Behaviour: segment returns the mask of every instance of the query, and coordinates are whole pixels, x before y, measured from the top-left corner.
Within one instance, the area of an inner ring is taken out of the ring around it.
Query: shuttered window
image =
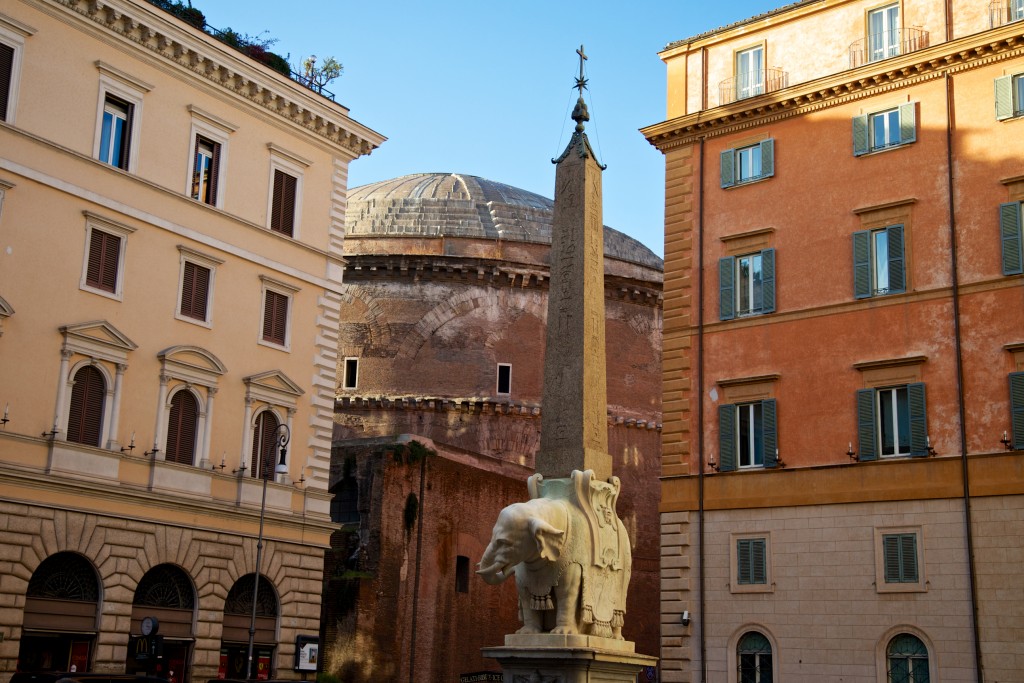
[[[113,293],[117,293],[117,287],[121,238],[103,231],[93,228],[90,232],[89,252],[86,277],[86,284],[97,289]]]
[[[286,345],[289,296],[267,289],[265,295],[263,329],[263,340],[282,346]]]
[[[853,266],[855,298],[859,299],[906,292],[906,268],[904,226],[894,225],[879,230],[867,231],[858,231],[853,234]]]
[[[296,198],[298,181],[296,177],[275,168],[274,175],[270,226],[272,230],[289,236],[293,236],[295,220]]]
[[[13,74],[14,54],[14,48],[6,44],[0,43],[0,121],[8,121],[8,111]]]
[[[767,545],[766,538],[754,538],[737,540],[737,583],[741,585],[750,585],[765,584],[767,580],[767,557],[766,553]]]
[[[776,307],[775,282],[775,249],[766,249],[749,255],[722,257],[719,262],[720,288],[720,320],[729,320],[739,316],[759,314],[774,312]]]
[[[194,464],[198,415],[198,404],[194,396],[188,390],[180,390],[172,397],[168,421],[166,452],[165,457],[166,461],[189,465]]]
[[[917,552],[917,535],[912,533],[904,534],[885,534],[882,538],[884,574],[884,582],[889,583],[917,583],[919,579]]]
[[[766,399],[758,402],[743,404],[724,404],[719,407],[719,451],[720,455],[719,472],[727,472],[742,468],[759,467],[774,468],[778,465],[777,448],[778,441],[777,428],[777,404],[775,399]]]
[[[209,205],[216,205],[221,149],[221,144],[200,136],[196,136],[193,158],[193,173],[191,185],[191,197]]]
[[[1002,254],[1002,271],[1004,275],[1014,275],[1024,273],[1024,240],[1022,234],[1022,220],[1021,201],[1001,204],[999,210],[999,219]]]
[[[774,176],[774,139],[766,139],[757,144],[723,151],[720,155],[720,182],[722,189]]]
[[[876,461],[879,457],[900,456],[923,457],[929,455],[925,383],[911,383],[903,386],[858,390],[856,398],[858,433],[858,461]]]
[[[252,452],[250,474],[253,478],[268,478],[272,477],[276,462],[276,436],[280,423],[274,414],[269,411],[263,411],[256,420],[252,443]]]
[[[910,102],[893,109],[854,117],[852,121],[854,155],[858,156],[893,147],[908,144],[916,141],[916,102]]]
[[[78,370],[74,377],[70,403],[67,436],[67,441],[98,447],[101,439],[104,403],[106,390],[104,377],[100,371],[88,365]]]
[[[183,267],[180,314],[192,318],[203,321],[207,321],[210,275],[210,269],[196,264],[186,260]]]
[[[994,80],[994,94],[996,119],[1001,121],[1024,114],[1024,74],[1006,75]]]
[[[1009,375],[1012,431],[1012,445],[1015,450],[1024,450],[1024,372],[1014,372]]]

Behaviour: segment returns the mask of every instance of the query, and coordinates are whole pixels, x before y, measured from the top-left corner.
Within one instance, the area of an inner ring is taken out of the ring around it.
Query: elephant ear
[[[554,562],[558,560],[565,541],[566,531],[558,529],[541,518],[535,517],[530,520],[530,529],[536,541],[538,551],[542,559]]]

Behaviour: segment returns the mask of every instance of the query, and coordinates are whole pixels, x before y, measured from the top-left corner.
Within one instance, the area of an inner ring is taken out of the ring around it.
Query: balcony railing
[[[874,34],[851,44],[849,50],[850,68],[855,68],[865,64],[882,60],[923,49],[929,45],[929,32],[918,28],[904,28]]]
[[[743,73],[722,81],[720,85],[719,101],[722,105],[788,87],[788,73],[777,68],[770,68]]]
[[[1000,26],[1024,19],[1024,0],[998,0],[989,4],[990,23],[990,27],[994,28]]]

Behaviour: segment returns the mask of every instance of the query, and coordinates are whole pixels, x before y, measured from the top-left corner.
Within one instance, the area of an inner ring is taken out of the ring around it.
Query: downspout
[[[958,411],[962,473],[965,533],[966,537],[971,605],[972,627],[975,655],[976,682],[980,683],[984,681],[978,620],[977,581],[973,538],[968,455],[966,435],[965,400],[963,385],[963,362],[960,320],[957,241],[955,218],[952,141],[953,143],[953,85],[951,74],[947,71],[944,76],[946,87],[947,125],[946,137],[947,151],[947,183],[951,256],[951,273],[954,337],[956,357]]]
[[[701,683],[707,683],[706,637],[705,553],[704,492],[704,406],[703,402],[704,388],[703,343],[704,310],[703,303],[703,272],[704,184],[705,161],[704,156],[705,138],[701,137],[699,149],[697,247],[698,254],[697,265],[698,271],[696,300],[697,304],[697,403],[698,509],[698,558],[699,626],[700,639]]]
[[[425,453],[421,455],[421,463],[418,510],[416,552],[416,567],[414,580],[410,637],[409,683],[416,683],[415,673],[416,669],[417,621],[418,606],[421,572],[421,556],[423,531],[425,480],[427,457]]]

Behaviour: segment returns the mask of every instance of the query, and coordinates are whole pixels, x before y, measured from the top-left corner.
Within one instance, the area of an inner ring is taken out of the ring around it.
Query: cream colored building
[[[642,131],[666,156],[666,191],[662,467],[662,681],[903,683],[1024,680],[1024,600],[1020,589],[1024,544],[1024,270],[1021,212],[1024,188],[1024,5],[1020,0],[804,0],[670,44],[659,53],[667,67],[667,119]]]
[[[348,163],[383,143],[383,137],[350,118],[347,110],[141,0],[13,0],[0,4],[0,428],[0,682],[20,669],[134,671],[134,647],[144,616],[157,616],[164,641],[165,671],[177,682],[243,674],[256,562],[262,488],[260,462],[273,471],[281,425],[290,427],[285,473],[268,483],[254,666],[272,677],[291,678],[297,639],[319,634],[323,553],[332,530],[327,493],[335,386]]]

